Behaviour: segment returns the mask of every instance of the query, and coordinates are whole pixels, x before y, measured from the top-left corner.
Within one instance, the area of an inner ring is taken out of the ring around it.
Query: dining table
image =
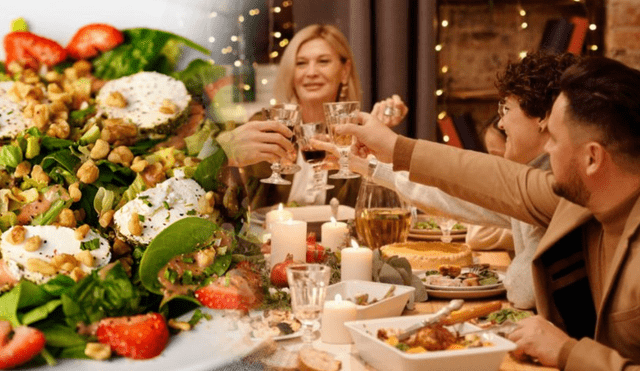
[[[373,364],[368,364],[359,357],[356,347],[352,344],[340,345],[323,343],[319,337],[311,344],[316,348],[325,351],[335,356],[342,364],[341,371],[388,371],[378,368]],[[504,251],[473,251],[475,262],[489,264],[491,269],[499,271],[505,271],[510,262],[509,254]],[[554,371],[558,368],[546,367],[536,363],[517,360],[512,354],[506,354],[500,366],[499,371]],[[434,313],[449,303],[449,299],[430,298],[426,301],[414,303],[412,309],[405,309],[401,316],[410,316]],[[499,300],[503,304],[503,308],[511,307],[504,294],[500,296],[483,298],[465,299],[462,309],[468,306],[478,305],[486,302]],[[276,342],[277,347],[281,347],[293,352],[298,351],[303,344],[299,338]],[[244,361],[246,367],[255,367],[260,363],[257,358],[249,356]],[[223,371],[233,371],[242,369],[231,366]],[[256,370],[263,369],[260,365]]]

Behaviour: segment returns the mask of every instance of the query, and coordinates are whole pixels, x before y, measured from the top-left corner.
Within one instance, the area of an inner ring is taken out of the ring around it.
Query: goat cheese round
[[[33,121],[31,119],[24,117],[22,112],[26,104],[16,102],[11,98],[9,92],[14,87],[14,82],[10,81],[5,82],[0,82],[0,140],[14,139],[19,133],[33,125]]]
[[[109,118],[120,118],[127,122],[137,125],[141,134],[168,134],[187,119],[188,108],[191,98],[183,82],[166,75],[155,72],[140,72],[132,75],[109,81],[101,88],[96,98],[98,116],[105,116]],[[108,104],[110,94],[117,92],[121,94],[126,103],[124,107],[118,107]],[[171,103],[172,109],[165,110],[167,100]]]
[[[13,244],[9,236],[15,227],[10,228],[2,234],[0,244],[0,251],[10,273],[18,280],[23,278],[38,283],[44,283],[56,275],[47,275],[29,270],[27,261],[32,258],[36,258],[50,264],[54,256],[64,254],[75,255],[82,252],[83,243],[85,243],[85,248],[97,239],[98,242],[93,250],[89,250],[94,259],[94,266],[78,265],[85,273],[89,273],[93,270],[107,265],[111,258],[110,246],[107,240],[92,230],[87,233],[83,240],[76,239],[74,229],[66,227],[46,225],[47,226],[20,226],[26,229],[25,240],[18,244]],[[35,236],[40,236],[41,246],[35,251],[24,250],[28,239]]]
[[[205,195],[205,190],[193,179],[180,178],[172,177],[154,187],[140,193],[132,200],[128,202],[114,213],[114,222],[116,231],[128,241],[140,245],[147,245],[165,228],[178,220],[191,216],[203,216],[198,210],[199,199]],[[134,211],[139,217],[139,222],[142,228],[141,234],[133,234],[130,230],[130,224]]]

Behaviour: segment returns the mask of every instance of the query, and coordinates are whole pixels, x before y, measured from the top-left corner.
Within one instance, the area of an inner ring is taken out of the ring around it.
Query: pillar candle
[[[372,281],[372,267],[373,255],[372,250],[366,247],[359,247],[355,240],[352,240],[352,247],[341,249],[341,281],[354,280]]]
[[[342,222],[337,222],[335,218],[331,217],[331,221],[322,224],[321,229],[322,246],[328,251],[335,251],[342,246],[349,233],[348,228],[346,223]]]
[[[295,261],[306,262],[306,252],[307,248],[306,243],[307,227],[307,223],[303,221],[293,220],[286,221],[274,222],[271,227],[271,250],[270,263],[271,267],[278,263],[282,262],[286,258],[287,254],[292,254]]]
[[[341,295],[336,293],[335,300],[331,300],[325,301],[322,314],[321,341],[325,343],[338,344],[350,344],[352,341],[349,331],[344,325],[344,322],[356,320],[357,316],[356,304],[350,301],[342,300]]]
[[[282,209],[284,204],[280,203],[278,209],[267,212],[265,216],[265,229],[266,233],[271,233],[271,225],[276,222],[289,220],[293,219],[293,215],[290,211]]]

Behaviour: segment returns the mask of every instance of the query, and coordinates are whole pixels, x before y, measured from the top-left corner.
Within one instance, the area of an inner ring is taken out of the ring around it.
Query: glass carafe
[[[375,249],[388,244],[399,242],[406,242],[411,224],[411,214],[410,205],[403,201],[394,190],[389,189],[375,183],[369,178],[365,178],[362,182],[359,191],[355,207],[355,220],[358,239],[362,245]]]

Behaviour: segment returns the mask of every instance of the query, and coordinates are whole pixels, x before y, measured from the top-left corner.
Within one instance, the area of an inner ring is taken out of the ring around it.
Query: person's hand
[[[228,159],[229,166],[242,167],[258,163],[264,161],[273,162],[277,161],[281,158],[287,158],[292,161],[295,159],[295,149],[289,139],[293,134],[285,125],[274,121],[252,121],[244,124],[231,131],[224,132],[217,137],[217,141],[224,151]]]
[[[368,176],[368,166],[369,166],[367,158],[363,157],[357,155],[352,152],[349,159],[349,167],[351,171],[358,173],[363,176]]]
[[[371,111],[371,115],[375,117],[379,121],[390,127],[395,127],[402,121],[408,112],[408,108],[398,95],[394,94],[392,97],[376,103]]]
[[[339,153],[337,147],[333,143],[326,141],[315,139],[310,139],[309,144],[314,148],[326,151],[326,156],[323,161],[322,168],[324,170],[335,170],[339,169]]]
[[[345,124],[337,126],[335,130],[339,134],[350,134],[355,136],[358,141],[357,146],[364,146],[366,150],[375,155],[378,160],[384,162],[391,163],[393,159],[393,153],[396,140],[398,135],[385,125],[376,119],[372,115],[361,112],[358,115],[358,120],[364,125]],[[361,148],[356,153],[362,153]]]
[[[521,320],[517,322],[517,328],[508,335],[508,339],[516,343],[518,347],[515,351],[520,351],[536,359],[543,365],[553,367],[557,367],[559,354],[564,343],[571,338],[560,329],[545,319],[539,316],[533,316]]]

